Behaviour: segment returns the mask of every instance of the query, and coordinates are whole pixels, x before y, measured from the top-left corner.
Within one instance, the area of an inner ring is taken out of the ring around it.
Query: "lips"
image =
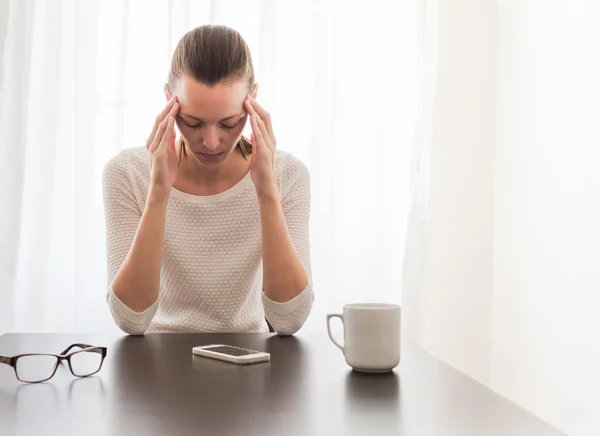
[[[223,152],[214,154],[205,153],[197,152],[196,154],[200,157],[204,159],[211,160],[219,159],[223,154]]]

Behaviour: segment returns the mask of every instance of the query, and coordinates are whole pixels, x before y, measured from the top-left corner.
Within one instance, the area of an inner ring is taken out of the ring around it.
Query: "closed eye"
[[[200,127],[201,127],[202,123],[198,123],[193,125],[188,124],[188,123],[184,121],[186,120],[183,121],[186,126],[192,129],[196,129]]]
[[[179,117],[183,122],[186,126],[192,129],[197,129],[203,126],[205,124],[201,122],[194,124],[190,124],[183,119],[184,118]],[[240,120],[233,125],[231,126],[221,123],[220,125],[223,129],[227,130],[231,130],[235,128],[242,120],[241,118]]]
[[[243,117],[236,122],[232,125],[230,126],[225,124],[221,124],[222,127],[227,130],[231,130],[238,126],[239,124],[243,122],[245,118]]]
[[[194,125],[190,125],[190,124],[183,122],[187,125],[186,126],[192,129],[197,129],[201,127],[203,123],[199,123]],[[221,127],[226,130],[231,130],[235,128],[236,126],[237,125],[232,126],[228,126],[223,124],[221,124]]]
[[[178,115],[177,118],[186,126],[192,129],[196,129],[200,127],[203,123],[200,122],[196,124],[190,124],[182,117]]]

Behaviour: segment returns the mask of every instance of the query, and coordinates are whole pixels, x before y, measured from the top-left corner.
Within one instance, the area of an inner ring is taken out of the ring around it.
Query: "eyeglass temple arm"
[[[0,356],[0,363],[2,363],[6,364],[10,366],[13,366],[13,358],[4,356]]]
[[[89,348],[94,348],[94,346],[85,344],[72,344],[65,350],[61,353],[59,354],[63,355],[67,354],[72,348],[77,347],[82,348],[80,349]],[[97,352],[101,354],[103,352],[102,351],[98,349],[99,350],[89,350],[92,352]]]

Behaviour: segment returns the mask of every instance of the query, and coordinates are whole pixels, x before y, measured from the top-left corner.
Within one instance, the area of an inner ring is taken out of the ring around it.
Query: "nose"
[[[204,147],[206,147],[209,151],[213,151],[218,147],[219,143],[218,133],[216,129],[217,128],[208,128],[205,135],[204,134],[203,143]]]

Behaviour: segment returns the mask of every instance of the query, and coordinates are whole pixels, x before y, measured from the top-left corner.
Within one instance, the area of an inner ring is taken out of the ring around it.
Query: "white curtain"
[[[408,232],[402,305],[410,337],[438,357],[572,436],[595,436],[600,434],[600,339],[600,291],[600,201],[600,129],[600,59],[598,55],[600,4],[595,0],[425,0],[424,5],[421,66],[423,74],[421,127],[412,162],[413,201]]]
[[[193,27],[207,23],[227,24],[241,32],[251,48],[259,86],[259,99],[272,114],[279,145],[305,162],[312,173],[312,206],[311,235],[316,303],[305,329],[323,331],[325,312],[339,310],[344,303],[358,301],[400,302],[401,270],[408,199],[408,156],[416,114],[417,85],[417,1],[273,1],[128,0],[76,1],[13,0],[2,4],[0,47],[2,59],[0,113],[0,331],[103,331],[115,329],[105,303],[104,223],[101,196],[101,171],[106,161],[121,149],[143,144],[155,116],[165,102],[162,89],[168,70],[171,54],[179,38]]]

